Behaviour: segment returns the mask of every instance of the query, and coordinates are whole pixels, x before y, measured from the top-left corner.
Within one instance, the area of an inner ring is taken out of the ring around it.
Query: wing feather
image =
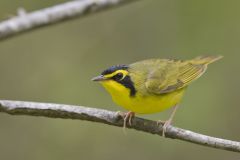
[[[177,62],[173,62],[171,61],[164,67],[155,68],[148,76],[146,80],[145,85],[148,91],[148,92],[156,94],[162,94],[167,93],[186,87],[190,83],[199,77],[203,74],[207,67],[207,65],[198,64],[194,64],[190,62],[186,61],[186,62],[179,61]]]

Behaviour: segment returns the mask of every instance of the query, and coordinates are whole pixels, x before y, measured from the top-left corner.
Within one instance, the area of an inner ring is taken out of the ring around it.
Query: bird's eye
[[[123,78],[123,74],[121,73],[117,73],[114,77],[115,80],[122,80]]]

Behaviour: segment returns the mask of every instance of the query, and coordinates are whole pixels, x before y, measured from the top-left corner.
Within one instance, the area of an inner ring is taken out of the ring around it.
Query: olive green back
[[[207,56],[205,57],[198,57],[192,60],[188,60],[184,61],[180,60],[162,59],[151,59],[138,62],[131,64],[129,68],[130,75],[134,83],[136,89],[139,93],[143,95],[152,94],[163,94],[171,92],[185,87],[189,85],[193,81],[200,77],[207,69],[207,65],[221,58],[221,56]]]

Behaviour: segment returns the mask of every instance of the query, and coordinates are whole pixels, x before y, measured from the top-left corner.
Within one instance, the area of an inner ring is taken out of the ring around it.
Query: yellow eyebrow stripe
[[[119,73],[122,73],[124,78],[128,73],[128,71],[124,70],[116,70],[116,71],[110,74],[104,75],[105,78],[110,78],[114,76]]]

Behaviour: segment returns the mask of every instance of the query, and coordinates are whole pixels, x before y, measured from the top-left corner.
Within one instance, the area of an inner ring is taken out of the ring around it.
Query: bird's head
[[[118,92],[122,92],[126,91],[130,93],[129,94],[130,96],[134,96],[136,93],[136,92],[133,81],[131,79],[129,72],[129,66],[125,65],[117,65],[110,67],[102,72],[99,76],[92,78],[92,81],[96,81],[101,82],[102,85],[111,93]]]

